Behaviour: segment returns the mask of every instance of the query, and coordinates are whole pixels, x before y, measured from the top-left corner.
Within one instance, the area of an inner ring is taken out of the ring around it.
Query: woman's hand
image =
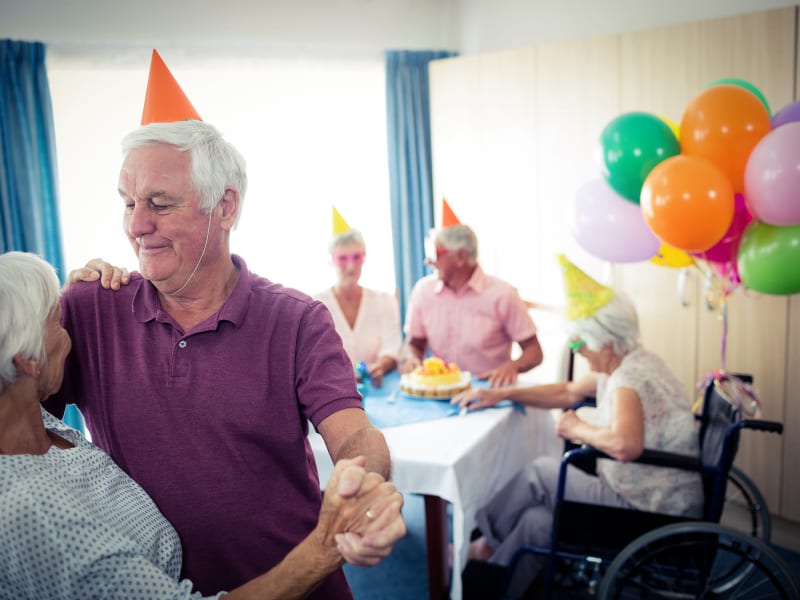
[[[406,527],[401,514],[403,498],[394,485],[377,473],[366,471],[363,467],[365,461],[362,456],[355,459],[344,459],[337,462],[325,492],[317,529],[325,544],[335,548],[344,560],[352,565],[373,566],[390,553],[395,542],[405,535]]]
[[[469,410],[476,410],[493,406],[497,404],[506,397],[506,390],[499,388],[483,389],[485,388],[472,388],[457,395],[452,398],[450,403]]]
[[[124,267],[116,267],[102,259],[98,258],[87,262],[86,266],[74,270],[69,273],[64,288],[65,291],[71,284],[82,281],[96,281],[99,279],[102,287],[108,289],[118,290],[121,285],[127,285],[130,281],[130,277],[131,273]]]

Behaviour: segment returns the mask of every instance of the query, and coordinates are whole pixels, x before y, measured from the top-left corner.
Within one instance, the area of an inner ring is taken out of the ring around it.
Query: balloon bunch
[[[800,293],[800,101],[789,105],[771,117],[768,103],[758,88],[740,79],[721,79],[710,84],[687,104],[679,126],[667,118],[644,112],[628,112],[608,122],[600,137],[602,178],[585,183],[576,193],[571,230],[578,243],[593,256],[613,262],[635,262],[647,260],[667,267],[699,266],[722,302],[739,286],[765,294],[784,295]]]

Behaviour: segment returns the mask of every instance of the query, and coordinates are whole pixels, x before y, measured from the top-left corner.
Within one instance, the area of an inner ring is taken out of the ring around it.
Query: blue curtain
[[[51,99],[45,63],[45,45],[38,42],[0,40],[0,253],[14,250],[34,252],[53,265],[63,283],[65,275],[58,211],[56,153]],[[83,432],[83,421],[75,406],[69,406],[63,420]]]
[[[385,51],[386,75],[387,123],[391,212],[395,269],[401,316],[404,322],[408,296],[414,283],[427,272],[424,263],[424,237],[434,223],[432,184],[428,65],[430,61],[455,56],[451,51]]]

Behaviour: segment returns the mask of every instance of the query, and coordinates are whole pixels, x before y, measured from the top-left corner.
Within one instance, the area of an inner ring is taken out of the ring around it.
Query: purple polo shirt
[[[478,265],[468,282],[456,292],[447,286],[434,274],[425,277],[416,283],[410,296],[405,326],[405,332],[409,338],[425,338],[433,355],[439,356],[476,376],[495,368],[509,360],[513,342],[520,342],[536,335],[536,327],[516,289],[506,282],[484,273]]]
[[[137,275],[119,291],[103,290],[98,283],[73,284],[62,297],[63,321],[73,340],[61,391],[45,404],[50,411],[62,415],[66,403],[78,404],[94,440],[149,494],[178,532],[183,546],[183,573],[205,595],[235,588],[277,564],[315,526],[321,501],[320,488],[312,451],[307,440],[307,418],[316,426],[337,410],[362,406],[349,361],[326,306],[297,291],[288,289],[249,272],[242,258],[232,257],[241,274],[233,292],[217,313],[184,335],[177,323],[162,309],[154,286]],[[315,590],[313,598],[352,598],[340,569]]]

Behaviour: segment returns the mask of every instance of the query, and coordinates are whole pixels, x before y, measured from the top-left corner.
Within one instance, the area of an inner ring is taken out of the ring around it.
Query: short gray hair
[[[622,293],[615,291],[614,295],[609,303],[602,307],[592,316],[573,322],[570,327],[570,334],[585,341],[588,349],[594,352],[601,350],[606,344],[611,343],[616,354],[626,354],[636,347],[639,341],[639,325],[637,312],[631,300]]]
[[[365,247],[365,243],[362,234],[357,229],[349,229],[349,230],[340,234],[333,236],[330,241],[328,247],[329,252],[333,252],[337,248],[350,243],[355,243]]]
[[[437,231],[435,239],[445,248],[451,250],[456,250],[465,249],[471,263],[476,263],[478,256],[478,244],[477,237],[473,230],[467,225],[459,224],[443,228]]]
[[[0,393],[17,379],[17,369],[13,361],[16,354],[21,354],[28,359],[35,359],[43,364],[45,357],[45,324],[56,308],[59,301],[59,282],[53,267],[35,254],[14,251],[0,255]]]
[[[214,126],[197,119],[165,123],[154,123],[139,127],[125,136],[122,141],[122,150],[124,158],[133,150],[156,144],[166,144],[174,146],[181,152],[190,152],[191,176],[194,187],[201,197],[200,207],[205,214],[209,214],[222,198],[226,187],[235,187],[239,193],[239,212],[236,218],[238,222],[247,187],[246,163],[243,157],[235,147],[224,139],[222,135]]]

